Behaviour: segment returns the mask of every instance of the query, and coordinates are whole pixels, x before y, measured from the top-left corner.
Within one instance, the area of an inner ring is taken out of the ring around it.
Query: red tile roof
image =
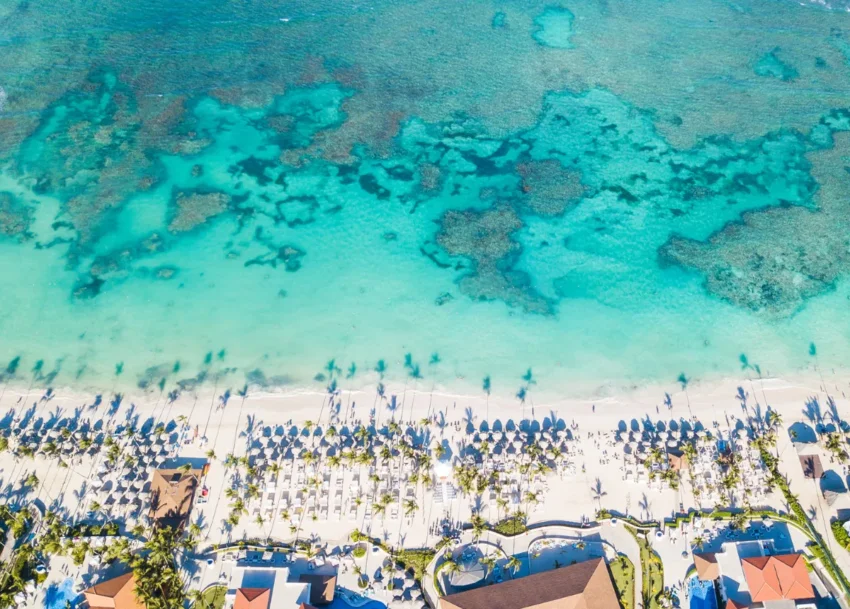
[[[780,555],[745,558],[742,561],[742,566],[753,603],[777,600],[797,600],[814,598],[814,592],[804,560],[801,554],[786,554]]]
[[[239,588],[236,592],[236,596],[234,604],[234,609],[268,609],[270,598],[270,588]]]

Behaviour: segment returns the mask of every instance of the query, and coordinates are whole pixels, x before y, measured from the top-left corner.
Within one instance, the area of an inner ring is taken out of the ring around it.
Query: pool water
[[[45,609],[65,609],[67,603],[71,602],[71,607],[75,606],[74,602],[77,596],[74,590],[73,579],[67,578],[59,585],[53,584],[47,588],[45,596],[44,605]]]
[[[717,602],[714,590],[713,582],[707,581],[702,581],[695,577],[688,581],[689,597],[689,605],[690,609],[717,609]]]
[[[351,609],[352,605],[348,604],[338,593],[331,604],[327,605],[327,609]],[[356,609],[386,609],[385,605],[379,601],[372,600],[360,606]]]

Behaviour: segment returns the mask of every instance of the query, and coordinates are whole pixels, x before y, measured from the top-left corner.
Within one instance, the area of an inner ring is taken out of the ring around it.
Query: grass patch
[[[648,609],[661,609],[660,596],[663,591],[663,565],[660,558],[651,548],[645,532],[640,532],[629,526],[624,526],[635,539],[639,546],[642,572],[642,590],[643,608]]]
[[[633,609],[634,605],[635,593],[634,589],[635,583],[635,575],[634,566],[630,560],[625,556],[620,556],[608,564],[620,604],[621,609]]]
[[[417,580],[421,580],[426,570],[427,566],[433,559],[436,554],[435,550],[427,549],[404,549],[397,552],[392,555],[393,559],[406,569],[412,569]]]
[[[497,523],[493,528],[494,531],[505,536],[515,536],[526,532],[528,528],[522,518],[514,517],[508,517]]]
[[[203,592],[203,598],[200,602],[193,604],[193,609],[222,609],[224,605],[227,588],[224,586],[214,586]]]

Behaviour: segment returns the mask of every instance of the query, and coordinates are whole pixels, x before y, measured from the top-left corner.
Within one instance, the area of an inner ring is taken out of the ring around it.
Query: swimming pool
[[[715,594],[713,582],[709,581],[700,581],[697,577],[693,577],[688,581],[689,599],[689,609],[717,609],[717,602]]]
[[[337,591],[337,593],[333,601],[330,605],[326,605],[327,609],[352,609],[353,606],[347,603]],[[379,601],[371,600],[357,607],[357,609],[385,609],[386,605]],[[352,593],[347,591],[348,595]]]
[[[77,595],[74,591],[73,579],[69,578],[64,580],[61,584],[53,584],[48,587],[45,594],[44,605],[45,609],[65,609],[66,603],[70,602],[72,608],[75,606],[75,600]]]

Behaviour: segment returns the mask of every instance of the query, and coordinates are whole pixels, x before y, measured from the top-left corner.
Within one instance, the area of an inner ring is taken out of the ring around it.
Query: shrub
[[[358,546],[354,548],[353,552],[353,556],[356,558],[361,558],[365,556],[366,554],[366,548],[362,546]]]
[[[850,549],[850,536],[844,528],[842,522],[836,520],[831,523],[831,527],[834,535],[839,544],[846,549]]]

